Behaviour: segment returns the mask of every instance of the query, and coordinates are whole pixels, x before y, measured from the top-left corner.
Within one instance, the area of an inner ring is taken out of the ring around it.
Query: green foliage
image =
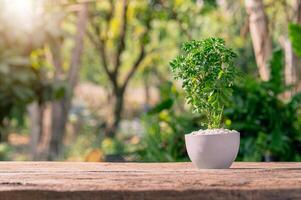
[[[220,125],[222,114],[223,114],[224,106],[228,104],[232,91],[231,87],[232,87],[236,78],[237,72],[236,68],[234,67],[233,60],[236,56],[236,55],[231,49],[226,47],[223,39],[217,38],[210,38],[200,41],[193,41],[184,43],[181,54],[170,63],[173,74],[176,79],[182,79],[183,81],[182,86],[186,94],[187,102],[192,105],[193,111],[197,113],[204,113],[206,116],[206,120],[205,125],[209,128],[218,128]]]
[[[117,138],[104,138],[101,144],[101,149],[104,153],[106,155],[120,155],[124,153],[125,148],[123,143]]]
[[[9,155],[10,157],[11,151],[12,151],[10,146],[6,143],[0,143],[0,161],[10,160],[9,159]]]
[[[300,57],[301,57],[301,26],[297,24],[290,24],[289,27],[289,36],[292,43],[293,49],[296,54]]]
[[[33,70],[29,68],[22,66],[18,66],[12,65],[6,62],[2,62],[0,65],[0,127],[2,127],[3,119],[15,116],[20,116],[19,114],[24,111],[25,107],[23,106],[28,103],[33,99],[35,95],[33,90],[34,86],[35,74]],[[19,121],[22,121],[20,117],[18,117]]]
[[[140,149],[139,153],[140,161],[154,161],[158,162],[175,161],[187,161],[187,156],[185,148],[185,144],[183,135],[199,128],[201,126],[197,123],[200,119],[196,116],[191,116],[191,114],[187,112],[180,112],[176,110],[177,104],[181,100],[175,87],[171,82],[167,82],[160,86],[160,91],[161,101],[145,115],[142,118],[143,125],[145,132]]]
[[[281,93],[286,91],[289,88],[285,85],[284,76],[284,62],[283,58],[284,54],[282,50],[280,49],[275,49],[273,53],[272,57],[269,64],[271,72],[271,76],[269,81],[264,83],[266,85],[268,85],[267,90],[269,90],[273,91],[274,95],[276,96]]]
[[[213,10],[217,8],[217,4],[216,0],[206,0],[202,2],[204,2],[204,3],[202,11],[203,14],[204,12],[204,14]]]
[[[35,100],[39,103],[61,98],[66,92],[66,88],[64,83],[58,81],[54,83],[48,80],[45,76],[46,71],[43,64],[39,63],[30,63],[29,58],[18,56],[11,56],[10,58],[2,57],[0,53],[0,137],[0,141],[6,137],[5,135],[4,122],[5,120],[9,122],[11,119],[15,119],[17,122],[17,126],[24,126],[24,114],[26,113],[26,109],[27,105]]]
[[[225,122],[228,128],[238,130],[241,134],[241,144],[238,159],[246,161],[285,161],[300,160],[301,145],[301,129],[300,106],[301,94],[296,94],[288,103],[278,97],[290,88],[286,87],[283,80],[283,68],[284,64],[283,57],[283,52],[280,50],[275,50],[270,63],[271,69],[271,79],[266,82],[259,82],[250,77],[235,86],[231,107],[225,110]]]

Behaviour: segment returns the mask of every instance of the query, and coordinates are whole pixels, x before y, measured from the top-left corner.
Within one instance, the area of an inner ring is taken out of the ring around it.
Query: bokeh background
[[[184,95],[179,82],[173,80],[169,68],[169,61],[177,55],[183,42],[193,39],[197,40],[209,37],[221,37],[239,55],[235,62],[242,74],[234,89],[233,99],[223,115],[223,127],[241,131],[241,145],[237,160],[246,161],[301,161],[301,96],[300,92],[301,74],[301,0],[295,0],[0,0],[0,160],[55,160],[78,161],[138,161],[151,162],[188,161],[184,141],[184,134],[202,128],[202,114],[192,114],[190,107],[185,102]]]

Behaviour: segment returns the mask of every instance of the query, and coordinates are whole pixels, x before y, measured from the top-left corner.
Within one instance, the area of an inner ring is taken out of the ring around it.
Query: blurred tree
[[[48,160],[52,160],[57,158],[60,153],[62,149],[63,141],[68,114],[71,104],[72,94],[73,90],[77,83],[81,65],[81,57],[83,49],[83,45],[84,37],[88,20],[88,3],[84,3],[82,4],[78,4],[78,20],[76,28],[76,33],[74,39],[74,45],[70,60],[70,65],[67,72],[64,71],[62,64],[63,61],[61,57],[61,47],[58,38],[54,38],[50,44],[50,48],[52,56],[53,66],[54,64],[55,70],[54,81],[64,81],[67,90],[62,99],[52,102],[51,135],[48,156]]]
[[[249,27],[253,44],[253,48],[255,53],[258,70],[261,79],[265,81],[269,80],[270,72],[269,68],[268,67],[268,60],[269,60],[272,53],[272,40],[269,31],[268,26],[269,26],[267,17],[262,0],[245,0],[245,5],[249,18]]]
[[[46,25],[43,27],[46,37],[44,44],[44,46],[36,57],[36,65],[40,66],[46,63],[50,66],[52,73],[47,78],[52,84],[53,89],[52,93],[51,103],[43,101],[43,102],[35,101],[29,108],[31,135],[31,152],[34,160],[52,160],[57,159],[62,149],[66,123],[67,123],[68,113],[71,106],[71,101],[74,87],[77,83],[81,64],[80,62],[83,49],[83,43],[88,17],[88,3],[76,4],[78,3],[70,2],[65,4],[58,1],[47,1],[46,7],[49,9],[47,13],[44,13],[44,17],[43,21]],[[75,12],[75,19],[76,23],[68,21],[69,25],[76,24],[75,33],[70,38],[62,26],[66,23],[68,17],[72,16]],[[69,37],[74,44],[74,45],[72,50],[62,44],[69,42]],[[64,54],[71,54],[67,56]]]
[[[300,61],[293,51],[292,45],[289,39],[289,32],[287,28],[290,23],[294,23],[299,24],[301,23],[300,14],[301,16],[301,1],[297,0],[293,0],[289,1],[272,2],[273,9],[271,9],[273,14],[271,16],[273,20],[271,20],[272,27],[275,31],[279,30],[279,36],[278,41],[283,49],[285,54],[285,68],[284,72],[286,85],[292,86],[290,90],[286,91],[284,95],[285,98],[291,98],[295,93],[299,91],[298,86],[298,82],[300,81],[298,77],[298,72],[300,75],[300,71],[298,69],[301,63]],[[275,17],[276,14],[279,17]],[[279,24],[281,25],[279,28]]]
[[[1,11],[0,22],[1,26],[0,31],[0,108],[0,132],[2,141],[7,139],[7,135],[5,135],[4,126],[9,124],[10,119],[14,118],[24,126],[23,114],[26,112],[26,106],[35,99],[40,103],[45,100],[51,91],[51,85],[44,76],[45,72],[46,66],[36,66],[31,63],[30,58],[32,50],[40,47],[45,40],[43,29],[39,32],[40,36],[33,38],[33,33],[43,26],[39,22],[35,23],[21,24],[19,23],[26,19],[9,20],[10,15],[15,14],[7,12],[15,10],[9,10],[10,4],[3,2],[0,3]],[[32,16],[41,16],[33,11],[32,11]]]
[[[98,50],[102,66],[111,84],[114,97],[114,116],[112,122],[108,127],[106,131],[106,136],[110,137],[114,137],[120,121],[124,104],[124,95],[129,82],[141,64],[147,53],[147,45],[150,40],[150,36],[151,22],[153,18],[152,10],[145,3],[137,1],[130,1],[124,0],[119,2],[112,1],[96,2],[95,1],[91,7],[90,24],[88,35],[97,50]],[[125,53],[137,54],[135,59],[129,61],[124,58]],[[122,71],[126,76],[122,75],[121,71],[126,64],[128,67],[126,71]],[[127,41],[131,39],[131,43]]]
[[[124,104],[124,95],[129,83],[140,69],[146,70],[142,75],[146,91],[146,96],[148,96],[148,80],[147,76],[156,74],[157,75],[162,71],[167,74],[167,68],[158,69],[157,63],[162,63],[167,64],[166,58],[161,55],[171,53],[175,53],[179,44],[185,39],[191,39],[199,28],[194,26],[196,22],[195,17],[203,11],[210,7],[216,7],[215,1],[204,1],[204,5],[197,1],[177,1],[173,0],[165,1],[156,0],[148,1],[139,1],[135,0],[131,1],[120,1],[109,0],[100,2],[94,2],[91,7],[90,19],[88,35],[91,42],[98,52],[100,59],[101,66],[111,86],[114,101],[112,122],[109,123],[105,132],[107,136],[114,137],[122,116]],[[167,47],[171,51],[166,51]]]
[[[298,90],[298,86],[296,84],[300,81],[297,74],[298,70],[299,66],[300,68],[301,62],[300,58],[297,58],[295,52],[294,54],[292,44],[289,39],[288,33],[286,33],[284,42],[285,58],[285,81],[287,85],[293,85],[293,87],[289,93],[288,92],[288,97],[292,97]],[[288,28],[288,24],[292,22],[292,23],[301,24],[301,1],[299,0],[294,0],[292,6],[292,16],[287,16],[288,20],[286,24]],[[289,8],[287,9],[287,13],[290,13]]]
[[[260,76],[262,80],[268,80],[265,74],[269,75],[269,71],[267,63],[271,55],[272,41],[276,44],[280,44],[284,51],[285,55],[285,68],[284,72],[286,85],[294,86],[289,90],[285,91],[284,96],[286,98],[291,98],[298,90],[298,74],[300,74],[298,67],[301,63],[299,59],[294,54],[290,40],[288,38],[288,24],[292,22],[298,24],[300,23],[301,3],[299,0],[289,0],[291,1],[283,0],[278,1],[262,0],[245,0],[245,4],[246,10],[249,16],[249,25],[257,64]]]

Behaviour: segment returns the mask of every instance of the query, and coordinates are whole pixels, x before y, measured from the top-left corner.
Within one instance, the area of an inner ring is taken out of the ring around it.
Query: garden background
[[[238,130],[241,134],[241,144],[237,160],[248,161],[301,161],[301,0],[34,0],[0,0],[0,160],[56,160],[79,161],[145,161],[149,162],[188,161],[184,141],[184,134],[202,128],[202,115],[192,114],[190,107],[186,104],[180,82],[173,80],[170,72],[169,63],[179,52],[182,43],[188,40],[198,40],[209,37],[221,37],[238,54],[236,65],[241,74],[234,88],[234,95],[223,116],[223,127]]]

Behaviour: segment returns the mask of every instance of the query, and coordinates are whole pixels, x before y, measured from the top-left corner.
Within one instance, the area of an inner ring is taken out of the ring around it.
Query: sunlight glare
[[[43,0],[2,0],[2,17],[16,30],[31,31],[37,24],[42,11],[42,6]]]

